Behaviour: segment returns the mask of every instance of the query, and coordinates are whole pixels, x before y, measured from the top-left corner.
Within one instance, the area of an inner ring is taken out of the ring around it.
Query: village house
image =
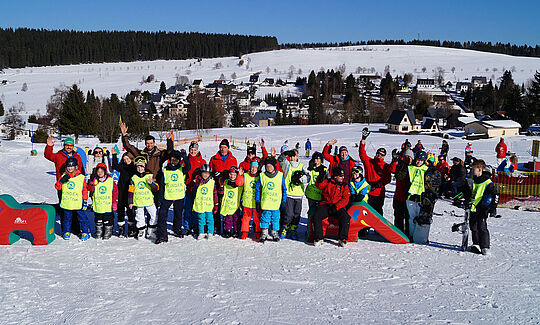
[[[203,79],[197,79],[193,81],[193,87],[195,88],[202,89],[204,88],[204,84],[202,80]]]
[[[461,92],[465,92],[465,93],[470,89],[472,88],[472,84],[469,82],[457,82],[456,87],[456,92],[461,93]]]
[[[435,133],[440,132],[440,129],[436,120],[437,119],[426,117],[424,117],[422,122],[421,129],[422,132],[431,133]]]
[[[417,83],[416,86],[418,90],[429,89],[435,89],[436,85],[435,80],[433,79],[428,78],[426,79],[417,79]]]
[[[416,121],[414,111],[410,110],[394,110],[387,121],[387,127],[386,132],[395,133],[408,133],[416,131],[420,131],[421,127]]]
[[[521,127],[520,123],[510,120],[489,120],[485,121],[473,121],[465,125],[464,129],[465,135],[470,136],[474,135],[475,137],[490,138],[504,136],[508,136],[519,135],[519,130]]]
[[[480,88],[487,84],[487,77],[481,76],[473,76],[471,80],[472,87],[475,88]]]
[[[275,124],[276,111],[272,110],[261,110],[254,114],[252,121],[255,124],[261,127],[266,126],[271,126]]]

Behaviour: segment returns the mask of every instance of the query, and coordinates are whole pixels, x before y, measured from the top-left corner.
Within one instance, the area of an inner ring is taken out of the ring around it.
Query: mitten
[[[362,140],[364,140],[368,137],[370,133],[367,127],[365,127],[364,129],[363,127],[362,134]]]
[[[218,211],[218,205],[215,205],[212,212],[214,213],[212,214],[216,214]]]
[[[117,211],[117,203],[113,203],[112,205],[112,209],[113,211]]]
[[[63,175],[60,180],[60,183],[63,184],[69,181],[70,177],[71,178],[69,174],[68,175],[67,173]]]

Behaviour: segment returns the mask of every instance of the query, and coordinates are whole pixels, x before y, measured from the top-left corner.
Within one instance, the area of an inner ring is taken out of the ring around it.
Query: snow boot
[[[313,246],[318,247],[322,246],[323,242],[323,240],[316,240],[313,242]]]
[[[85,241],[91,238],[91,234],[87,233],[81,233],[80,241],[81,239],[81,241]]]
[[[281,238],[278,231],[272,230],[271,235],[272,236],[274,241],[277,242],[279,242]]]
[[[156,235],[157,225],[149,225],[147,229],[147,231],[146,238],[152,241],[155,241],[156,239]]]
[[[256,240],[260,240],[261,236],[261,232],[255,232],[255,236]]]
[[[105,226],[104,229],[103,239],[106,240],[110,239],[112,237],[113,231],[113,227],[112,225],[110,226]]]
[[[287,232],[289,228],[289,226],[285,226],[282,230],[279,235],[280,239],[285,239],[287,235]]]
[[[491,255],[488,248],[482,248],[481,250],[481,254],[485,256],[487,256]]]
[[[101,239],[103,238],[104,228],[104,224],[100,222],[99,222],[95,224],[96,229],[95,236],[96,239]]]
[[[128,223],[128,237],[137,237],[138,235],[138,230],[135,223],[129,222]]]
[[[292,225],[291,228],[291,236],[290,236],[292,240],[297,240],[298,238],[297,233],[298,225]]]
[[[244,240],[247,239],[248,235],[248,232],[242,232],[240,239]]]
[[[118,225],[118,237],[122,238],[125,237],[125,224],[121,224],[123,225]]]
[[[71,236],[71,233],[67,232],[63,234],[63,239],[65,240],[69,240]]]
[[[145,236],[145,234],[146,226],[144,226],[140,228],[137,228],[137,233],[136,238],[139,239]]]
[[[268,238],[268,229],[261,229],[260,243],[261,242],[265,242]]]
[[[340,240],[339,239],[338,245],[341,247],[346,247],[347,243],[347,240],[342,240],[344,239]]]
[[[178,231],[174,231],[174,235],[177,237],[182,238],[184,238],[184,231],[182,230]]]
[[[156,245],[159,244],[168,242],[168,239],[166,238],[160,238],[156,239],[155,243]]]
[[[238,231],[234,231],[232,235],[233,238],[240,238],[240,235]]]
[[[470,249],[471,252],[477,254],[481,254],[482,252],[479,246],[480,245],[472,245]]]

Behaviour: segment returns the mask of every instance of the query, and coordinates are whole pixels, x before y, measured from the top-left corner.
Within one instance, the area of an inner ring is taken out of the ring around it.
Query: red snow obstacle
[[[356,202],[346,211],[351,217],[348,238],[348,242],[356,242],[358,238],[358,233],[362,228],[369,227],[374,229],[385,238],[389,241],[396,244],[402,244],[409,243],[407,236],[391,223],[383,217],[368,204],[365,202]],[[338,219],[331,217],[323,220],[323,236],[332,235],[337,236],[339,231],[339,224]],[[313,234],[311,231],[311,225],[308,225],[309,230],[308,242],[313,242]],[[314,211],[309,210],[309,216],[313,215]]]
[[[18,231],[26,231],[31,232],[34,238],[32,244],[37,245],[46,245],[55,240],[54,226],[56,213],[54,207],[50,205],[21,205],[10,195],[5,194],[0,196],[0,245],[8,245],[12,244],[20,239]]]

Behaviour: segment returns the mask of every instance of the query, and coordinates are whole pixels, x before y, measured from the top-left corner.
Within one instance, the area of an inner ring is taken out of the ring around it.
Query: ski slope
[[[450,231],[451,225],[462,220],[449,215],[450,211],[463,212],[444,201],[437,201],[432,225],[429,245],[395,245],[374,240],[362,240],[340,249],[331,239],[318,249],[301,241],[286,240],[262,244],[249,240],[215,238],[201,241],[169,237],[169,242],[158,246],[146,240],[122,239],[115,237],[108,241],[64,241],[59,237],[49,246],[33,247],[24,239],[11,246],[0,246],[0,324],[149,324],[170,323],[193,324],[394,324],[415,323],[427,324],[450,323],[535,324],[540,322],[539,276],[540,246],[538,239],[540,224],[538,213],[503,209],[498,210],[502,218],[488,220],[493,254],[487,257],[457,251],[462,237]],[[37,145],[38,157],[29,157],[30,143],[21,141],[2,141],[0,147],[0,192],[12,194],[19,201],[56,202],[54,165],[43,157],[43,145]],[[207,134],[248,137],[252,139],[264,138],[268,148],[281,146],[287,138],[290,146],[310,138],[316,151],[330,139],[338,139],[337,145],[346,145],[353,158],[358,159],[357,144],[363,125],[324,125],[210,130]],[[389,151],[408,138],[413,144],[420,138],[428,150],[441,144],[441,137],[391,135],[373,132],[368,139],[367,152],[371,157],[381,145]],[[517,153],[522,163],[526,161],[533,137],[516,136],[507,138],[509,150]],[[490,164],[494,164],[496,139],[473,141],[474,156],[483,158]],[[449,140],[450,157],[464,155],[465,141],[455,138]],[[394,182],[387,186],[384,216],[393,221],[392,199]],[[217,150],[218,142],[202,142],[199,147],[208,160]],[[240,162],[245,156],[245,144],[235,143],[241,150],[231,150]],[[308,202],[304,202],[300,231],[302,240]],[[82,138],[79,145],[93,147],[99,140]],[[177,139],[193,134],[185,131],[175,135]],[[383,125],[369,125],[370,130],[375,131]]]
[[[312,49],[295,49],[279,50],[242,55],[243,64],[239,67],[240,59],[235,57],[204,59],[200,62],[194,59],[184,60],[172,60],[144,61],[121,63],[87,64],[46,67],[31,67],[19,69],[7,69],[0,73],[0,80],[8,80],[8,85],[0,85],[0,100],[4,102],[6,109],[21,102],[25,103],[26,115],[34,113],[44,114],[46,104],[56,87],[62,84],[69,86],[75,83],[85,92],[94,89],[97,96],[109,96],[114,93],[122,97],[132,90],[139,89],[157,93],[161,80],[169,86],[175,83],[176,75],[186,75],[190,80],[201,79],[206,85],[221,77],[221,73],[228,80],[236,73],[235,83],[248,82],[251,74],[259,72],[262,80],[269,78],[295,80],[298,76],[307,77],[311,70],[317,71],[333,69],[337,71],[341,65],[345,67],[345,74],[361,72],[365,74],[376,73],[383,75],[387,65],[392,76],[412,73],[417,78],[433,78],[438,66],[445,70],[444,80],[457,81],[470,80],[472,76],[485,76],[497,83],[504,70],[511,70],[516,83],[521,84],[532,78],[536,70],[540,70],[540,58],[517,57],[469,50],[407,45],[375,45]],[[281,92],[285,95],[295,90],[288,87],[261,87],[258,96],[262,98],[264,94]],[[141,80],[151,74],[155,75],[156,82],[141,84]],[[27,84],[27,91],[22,91],[23,83]]]

